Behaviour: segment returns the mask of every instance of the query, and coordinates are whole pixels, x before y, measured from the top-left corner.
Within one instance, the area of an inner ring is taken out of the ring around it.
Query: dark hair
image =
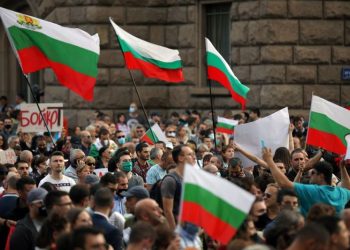
[[[102,154],[110,147],[104,146],[100,148],[98,152],[99,157],[101,158]]]
[[[85,198],[89,197],[90,193],[89,187],[85,184],[75,184],[70,190],[69,195],[71,200],[74,205],[79,205]]]
[[[49,246],[54,242],[54,238],[53,236],[55,232],[62,232],[69,224],[69,223],[66,217],[57,213],[53,212],[55,213],[51,213],[45,221],[40,230],[36,241],[36,245],[40,248],[45,248]]]
[[[60,151],[55,151],[50,155],[50,159],[54,156],[60,156],[64,157],[64,153]]]
[[[54,190],[50,192],[45,196],[44,203],[47,210],[50,211],[53,207],[54,205],[58,205],[60,201],[61,197],[70,195],[67,192],[59,190]]]
[[[101,177],[100,182],[100,183],[102,186],[107,187],[109,183],[116,184],[118,183],[118,181],[115,175],[111,173],[106,173],[105,175]]]
[[[291,155],[288,149],[284,147],[280,147],[278,148],[277,148],[273,157],[273,161],[275,162],[279,162],[284,163],[285,166],[287,170],[291,167]]]
[[[99,135],[98,133],[100,139],[101,135],[104,135],[109,134],[108,128],[107,130],[106,128],[102,126],[99,131]]]
[[[33,166],[36,167],[40,165],[38,164],[40,164],[47,161],[47,157],[42,155],[40,155],[34,158]]]
[[[69,222],[70,223],[72,224],[70,225],[74,225],[76,222],[80,214],[85,211],[88,212],[85,209],[81,208],[73,207],[73,208],[69,210],[67,214],[67,218]]]
[[[113,195],[109,188],[104,187],[97,190],[94,196],[94,203],[96,207],[101,207],[103,208],[108,207],[112,205],[114,200]]]
[[[116,176],[117,182],[119,182],[119,179],[122,178],[127,178],[127,175],[122,171],[117,171],[119,172],[115,172],[114,174],[115,178]]]
[[[256,107],[251,107],[250,110],[252,112],[256,114],[257,114],[258,117],[260,117],[260,109]]]
[[[49,192],[54,191],[52,190],[57,190],[56,186],[53,184],[49,182],[44,182],[46,183],[43,183],[40,187],[48,191]]]
[[[277,195],[277,203],[281,204],[281,203],[283,200],[284,196],[292,196],[297,197],[296,193],[291,189],[283,188],[281,189],[279,189]]]
[[[340,229],[339,225],[337,224],[342,220],[338,217],[334,216],[324,216],[320,218],[315,222],[323,226],[328,232],[331,235],[339,233]]]
[[[232,167],[240,166],[242,169],[242,161],[237,157],[233,157],[233,158],[229,160],[228,164],[229,168]]]
[[[299,153],[303,153],[303,149],[301,148],[297,148],[293,150],[290,155],[291,155],[291,159],[292,158],[294,154]]]
[[[75,229],[72,233],[71,245],[71,249],[83,249],[85,248],[85,244],[86,238],[90,235],[95,235],[93,236],[99,235],[103,235],[103,231],[95,227],[82,227]]]
[[[235,114],[233,117],[234,120],[238,120],[238,121],[243,118],[241,114]]]
[[[30,177],[26,176],[24,176],[17,180],[16,184],[16,188],[18,191],[22,191],[24,190],[24,186],[27,185],[36,185],[36,184],[35,180]]]
[[[29,166],[28,162],[26,161],[20,160],[15,163],[15,167],[18,168],[19,164],[24,164],[24,163],[28,165]]]
[[[145,239],[148,239],[152,241],[152,242],[155,240],[156,236],[156,232],[152,225],[146,222],[138,221],[140,222],[137,222],[132,226],[130,235],[129,240],[129,244],[137,244],[141,242]]]
[[[173,159],[176,164],[178,163],[178,159],[180,155],[182,152],[183,147],[185,147],[185,145],[177,145],[177,147],[176,145],[172,151],[172,153]]]
[[[146,143],[142,142],[138,144],[137,143],[135,150],[137,152],[142,152],[143,148],[146,148],[150,146]]]
[[[117,150],[111,158],[108,163],[108,170],[109,172],[113,172],[116,171],[117,167],[117,163],[119,162],[121,156],[122,157],[124,155],[130,155],[130,152],[129,152],[127,147],[122,147]]]
[[[298,231],[295,237],[295,241],[296,239],[302,243],[312,240],[319,246],[323,246],[328,245],[330,236],[326,229],[322,226],[316,223],[307,223],[305,226]]]
[[[323,203],[315,203],[309,210],[306,219],[307,222],[316,221],[320,218],[324,217],[325,216],[332,216],[336,215],[336,211],[334,207],[330,205]]]
[[[314,168],[317,172],[319,174],[323,174],[325,182],[329,185],[331,185],[332,181],[332,177],[333,169],[332,165],[325,161],[320,161],[322,162],[317,162],[314,166]]]
[[[4,135],[2,134],[0,134],[0,135],[3,139],[3,144],[0,148],[3,150],[9,149],[8,148],[8,144],[6,139]]]

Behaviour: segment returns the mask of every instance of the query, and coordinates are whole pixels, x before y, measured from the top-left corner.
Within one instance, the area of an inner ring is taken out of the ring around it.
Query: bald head
[[[28,163],[28,165],[31,165],[31,163],[33,159],[33,155],[31,151],[27,150],[23,150],[20,154],[19,159],[20,157],[20,161],[23,161]]]
[[[215,165],[210,163],[211,164],[207,164],[203,169],[205,171],[216,175],[217,174],[219,170],[218,169]]]
[[[156,201],[152,199],[148,198],[140,200],[136,203],[135,208],[135,215],[138,221],[145,221],[150,223],[153,225],[157,225],[162,222],[162,209],[161,209]]]

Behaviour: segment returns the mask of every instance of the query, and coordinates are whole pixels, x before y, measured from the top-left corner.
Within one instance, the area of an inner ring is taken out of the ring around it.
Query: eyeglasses
[[[124,134],[123,136],[117,136],[117,139],[124,138],[125,138]]]
[[[86,163],[86,165],[91,166],[95,166],[95,163]]]

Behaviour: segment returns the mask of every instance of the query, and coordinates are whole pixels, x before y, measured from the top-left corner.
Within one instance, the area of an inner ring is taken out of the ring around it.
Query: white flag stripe
[[[169,143],[169,142],[166,137],[165,135],[157,123],[156,123],[152,126],[152,130],[160,141],[162,141],[166,144]]]
[[[230,119],[225,118],[223,117],[219,117],[218,115],[217,122],[219,123],[223,123],[228,124],[234,126],[238,125],[238,121]]]
[[[342,125],[345,127],[350,128],[350,111],[340,106],[314,95],[312,98],[311,108],[311,112],[316,112],[324,114],[329,117],[329,118]]]
[[[193,166],[187,165],[185,167],[184,179],[184,183],[189,183],[197,185],[211,192],[233,206],[244,212],[249,212],[252,203],[255,199],[255,196],[225,179],[209,173],[204,171],[200,169],[195,169]]]
[[[40,19],[32,16],[26,15],[34,19],[39,20],[40,24],[43,27],[40,29],[36,29],[35,32],[41,33],[46,35],[57,40],[77,46],[93,52],[98,54],[100,53],[99,38],[98,33],[93,36],[90,35],[86,32],[80,29],[74,28],[69,28],[61,26],[57,24]],[[6,29],[12,26],[16,26],[20,28],[26,28],[21,25],[17,23],[18,18],[17,15],[21,15],[23,14],[8,10],[0,7],[0,14],[3,22]],[[95,41],[91,43],[91,37]]]
[[[349,160],[350,158],[350,135],[347,135],[345,138],[345,139],[347,143],[347,149],[346,154],[344,159],[347,160]]]
[[[181,60],[180,56],[179,55],[179,51],[177,50],[170,49],[162,46],[151,43],[136,37],[125,31],[112,21],[110,17],[110,21],[114,29],[118,36],[132,47],[139,53],[143,56],[152,59],[158,60],[164,62],[172,62]]]

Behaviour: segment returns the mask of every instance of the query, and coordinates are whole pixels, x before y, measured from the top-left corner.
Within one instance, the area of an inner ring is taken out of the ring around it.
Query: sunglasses
[[[117,136],[117,139],[124,138],[126,137],[124,136]]]
[[[95,166],[95,163],[86,163],[86,165],[91,166]]]

